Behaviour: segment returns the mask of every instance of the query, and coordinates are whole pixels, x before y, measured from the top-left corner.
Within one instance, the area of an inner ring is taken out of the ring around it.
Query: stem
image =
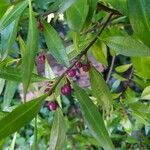
[[[108,83],[110,79],[114,65],[115,59],[117,57],[113,56],[111,63],[111,64],[108,74],[106,81],[106,83]]]
[[[37,150],[38,149],[37,142],[37,130],[38,132],[37,127],[37,115],[34,120],[34,149]]]
[[[76,63],[83,57],[81,56],[84,56],[91,47],[96,41],[98,38],[98,36],[100,36],[105,28],[106,28],[109,23],[111,19],[114,14],[115,13],[111,13],[106,21],[103,25],[100,31],[97,35],[89,44],[80,54],[76,56],[75,60],[76,60],[64,73],[60,76],[56,82],[52,87],[51,89],[47,94],[47,95],[51,95],[55,89],[57,85],[58,85],[61,80],[71,68],[73,68]]]
[[[120,12],[114,9],[110,8],[106,6],[101,3],[98,3],[97,8],[97,10],[101,10],[99,11],[103,10],[107,12],[109,12],[113,13],[117,15],[123,16]]]

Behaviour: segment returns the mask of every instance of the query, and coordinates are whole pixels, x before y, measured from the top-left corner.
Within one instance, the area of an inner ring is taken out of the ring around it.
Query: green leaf
[[[15,92],[18,86],[18,83],[13,81],[8,81],[6,85],[4,96],[3,103],[3,109],[6,110],[7,110],[8,106],[9,107],[13,97],[14,97]]]
[[[122,55],[135,57],[150,56],[150,48],[149,48],[145,45],[139,41],[128,36],[127,37],[119,36],[112,36],[114,37],[109,37],[105,39],[102,39],[107,45],[119,54],[123,54]]]
[[[65,66],[69,66],[69,62],[66,51],[62,42],[62,41],[59,36],[57,32],[51,25],[46,22],[44,22],[45,30],[44,29],[44,34],[46,42],[47,45],[50,52],[53,56],[60,64],[64,64]]]
[[[45,62],[45,77],[51,80],[53,80],[55,77],[55,75],[50,65],[49,64],[47,59]]]
[[[107,49],[105,44],[104,44],[99,40],[92,46],[91,50],[92,48],[92,52],[96,60],[107,66],[108,65],[107,58],[107,50],[106,52]]]
[[[14,26],[12,32],[10,33],[7,45],[7,50],[10,51],[16,39],[18,26],[19,22],[19,18],[20,20],[19,16],[14,22]]]
[[[0,78],[2,78],[8,80],[20,82],[22,82],[22,78],[21,73],[22,72],[21,69],[10,67],[0,67]],[[31,78],[31,82],[41,82],[46,81],[49,79],[42,77],[41,77],[36,74],[32,73]]]
[[[86,19],[87,25],[90,24],[93,17],[94,12],[96,11],[96,7],[98,2],[98,0],[87,0],[87,1],[89,8],[88,14]]]
[[[5,117],[8,113],[9,112],[6,112],[0,111],[0,120]]]
[[[150,125],[150,114],[145,112],[144,113],[145,109],[143,109],[144,108],[146,107],[142,107],[142,109],[141,111],[140,109],[141,107],[138,106],[142,105],[141,106],[145,104],[139,103],[137,101],[137,103],[130,105],[130,107],[132,111],[133,116],[139,121],[140,121],[140,123],[148,125]],[[148,111],[149,113],[149,110]]]
[[[31,121],[37,114],[40,108],[42,102],[46,97],[46,95],[44,95],[40,97],[28,102],[24,104],[23,104],[15,109],[10,113],[0,120],[0,134],[1,132],[0,136],[0,140],[10,135],[16,131],[17,131],[22,127]]]
[[[7,9],[9,5],[9,3],[5,0],[1,0],[0,3],[0,20],[1,18]]]
[[[109,89],[105,81],[100,73],[93,67],[92,66],[89,72],[90,78],[91,87],[93,95],[93,96],[97,98],[97,102],[107,111],[109,111],[109,110],[111,106],[112,101],[112,97]]]
[[[116,0],[118,1],[110,0],[103,0],[103,1],[111,4],[114,8],[115,9],[122,13],[122,14],[127,15],[128,15],[127,6],[127,0]]]
[[[0,78],[0,96],[2,92],[5,85],[5,79]]]
[[[89,8],[87,4],[87,0],[79,0],[71,6],[66,12],[66,15],[69,28],[73,30],[73,31],[80,32],[80,31],[83,27],[84,23],[85,23]]]
[[[149,39],[150,31],[150,4],[149,0],[138,0],[132,1],[134,0],[128,0],[128,4],[129,18],[133,29],[135,34],[146,44],[150,47],[150,37]]]
[[[87,125],[90,130],[92,134],[95,138],[102,146],[105,150],[114,150],[114,147],[107,131],[105,127],[104,122],[99,111],[98,112],[98,108],[93,104],[91,100],[88,96],[84,90],[75,84],[74,85],[74,92],[75,96],[79,102],[82,110],[83,115],[86,121]]]
[[[24,96],[26,95],[28,87],[30,83],[32,73],[34,65],[36,54],[38,50],[38,32],[36,20],[34,16],[33,15],[32,7],[31,2],[31,0],[29,0],[29,24],[28,35],[27,44],[27,48],[23,56],[22,61],[22,74],[23,86]]]
[[[62,13],[65,11],[74,4],[77,0],[63,0],[60,6],[59,7],[59,11],[57,12]]]
[[[115,68],[116,71],[120,73],[126,72],[132,65],[133,64],[125,64],[127,65],[122,65]]]
[[[49,148],[51,150],[58,150],[62,149],[66,138],[66,127],[64,117],[62,111],[59,109],[57,109],[55,113],[54,120],[51,131],[50,141]]]
[[[142,93],[141,98],[141,99],[145,99],[150,100],[150,86],[149,86],[145,88]]]
[[[137,75],[143,78],[147,78],[146,79],[150,78],[150,68],[149,70],[150,64],[150,57],[143,57],[145,58],[140,57],[136,58],[137,57],[131,59],[134,67],[136,71],[135,72]]]
[[[113,73],[112,76],[117,79],[121,81],[126,81],[127,79],[123,77],[116,73]]]
[[[3,16],[0,21],[1,22],[0,25],[0,31],[7,27],[7,26],[22,14],[22,13],[28,5],[28,0],[25,0],[15,5],[10,6],[6,12]]]

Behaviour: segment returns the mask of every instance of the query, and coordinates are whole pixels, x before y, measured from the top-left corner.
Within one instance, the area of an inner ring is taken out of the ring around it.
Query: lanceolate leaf
[[[74,92],[75,96],[79,102],[82,110],[83,114],[84,117],[88,127],[90,130],[92,134],[96,139],[102,146],[105,150],[114,150],[114,147],[107,131],[105,127],[104,122],[99,111],[98,112],[98,108],[93,104],[91,100],[88,96],[84,90],[75,84],[74,85]]]
[[[77,32],[78,32],[82,29],[86,19],[88,12],[89,6],[88,8],[87,1],[88,0],[79,0],[71,6],[66,12],[67,21],[70,28],[71,29]]]
[[[108,65],[107,58],[107,49],[106,45],[99,40],[97,40],[94,45],[93,45],[91,49],[92,49],[92,52],[96,60],[107,66]]]
[[[150,48],[149,48],[145,45],[139,41],[133,38],[128,36],[129,37],[117,36],[112,36],[114,37],[110,37],[103,39],[102,39],[108,46],[114,50],[119,54],[121,54],[127,56],[137,57],[146,56],[150,56]]]
[[[146,44],[150,47],[150,37],[149,39],[150,31],[150,1],[148,0],[128,0],[129,16],[130,21],[133,29],[136,35]]]
[[[17,68],[9,67],[0,67],[0,78],[2,78],[8,80],[20,82],[22,82],[21,70]],[[41,77],[33,73],[32,72],[31,78],[31,82],[39,82],[46,81],[49,79],[42,77]]]
[[[5,79],[0,78],[0,96],[2,92],[5,84]]]
[[[3,108],[4,110],[8,108],[9,107],[13,97],[14,97],[14,95],[18,85],[18,83],[13,81],[8,81],[6,85],[4,96],[3,104]]]
[[[21,14],[28,5],[28,0],[25,0],[15,5],[12,5],[6,12],[3,16],[0,21],[1,22],[0,27],[0,31],[4,29],[6,27],[13,21],[21,15]]]
[[[24,54],[22,61],[22,76],[24,91],[24,95],[26,95],[28,87],[30,82],[33,69],[34,65],[34,63],[36,55],[38,48],[38,32],[36,20],[34,16],[33,15],[32,7],[31,4],[31,0],[29,0],[29,24],[28,35],[27,44],[27,48]]]
[[[0,8],[0,20],[1,18],[7,9],[9,5],[8,1],[4,0],[0,0],[2,1],[0,3],[1,3]]]
[[[122,65],[115,68],[116,71],[120,73],[127,71],[132,65],[133,64],[125,64],[127,65]]]
[[[96,97],[99,104],[107,111],[109,111],[112,101],[112,97],[108,87],[101,74],[93,67],[91,67],[90,72],[89,71],[91,86],[92,92],[94,97]]]
[[[145,99],[150,100],[150,86],[149,86],[145,88],[142,93],[141,98],[141,99]]]
[[[87,21],[89,21],[89,24],[92,19],[94,11],[96,11],[96,7],[98,2],[98,0],[87,0],[89,6],[89,10],[87,18]]]
[[[110,0],[104,0],[102,1],[107,2],[111,4],[114,8],[115,9],[119,11],[123,14],[126,15],[128,15],[127,6],[127,0],[116,0],[118,1]]]
[[[69,62],[66,51],[62,42],[57,32],[51,25],[46,22],[44,22],[44,25],[45,29],[44,34],[46,42],[47,45],[50,52],[56,60],[60,63],[66,65],[64,66],[69,66]]]
[[[16,131],[17,131],[22,127],[31,121],[37,114],[40,108],[42,102],[46,97],[46,95],[44,95],[38,98],[28,102],[24,104],[23,104],[15,109],[10,113],[0,120],[0,140],[10,135]]]
[[[134,104],[129,107],[131,108],[133,115],[136,116],[134,117],[138,119],[137,120],[141,121],[139,122],[147,125],[150,125],[150,113],[146,113],[142,111],[139,109],[138,108],[136,105],[137,104]],[[142,103],[141,105],[143,105]]]
[[[64,118],[61,110],[59,108],[55,113],[54,120],[51,131],[51,135],[50,140],[49,150],[58,150],[62,149],[65,141],[66,135],[66,127]]]
[[[62,1],[62,5],[61,3],[59,10],[59,13],[62,13],[67,10],[70,6],[74,4],[77,0],[66,0]]]
[[[8,41],[7,48],[8,51],[10,51],[13,45],[16,38],[18,26],[19,20],[19,16],[14,22],[14,27],[11,33],[10,34]]]

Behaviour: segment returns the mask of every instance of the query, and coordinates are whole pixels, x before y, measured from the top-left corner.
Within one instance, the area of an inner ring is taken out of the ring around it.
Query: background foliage
[[[11,150],[16,149],[35,149],[66,150],[73,149],[82,150],[86,149],[93,150],[105,149],[106,150],[121,149],[146,150],[150,149],[150,44],[150,0],[45,0],[0,0],[0,95],[0,149],[7,149]],[[50,54],[59,65],[63,66],[64,73],[58,74],[54,71],[52,66],[53,60],[48,61]],[[86,72],[90,83],[88,87],[83,87],[78,80],[82,72]],[[67,95],[63,95],[62,88],[66,83],[71,84],[72,92]],[[51,111],[48,104],[55,100],[59,106],[56,111]],[[77,71],[77,76],[73,78],[69,76],[68,72],[73,68]],[[94,65],[91,57],[95,59],[98,66],[101,64],[103,70],[100,74],[99,68]],[[38,67],[41,66],[45,69],[44,74],[40,74]],[[83,66],[81,68],[76,64],[80,62]],[[30,95],[33,95],[31,99]]]

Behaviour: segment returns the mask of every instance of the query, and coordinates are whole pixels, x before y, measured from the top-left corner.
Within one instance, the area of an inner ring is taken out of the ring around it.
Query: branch
[[[103,11],[114,13],[116,15],[123,16],[123,14],[122,14],[118,11],[114,9],[110,8],[106,6],[101,3],[98,3],[97,8],[97,10],[105,10]]]
[[[89,44],[80,54],[76,56],[75,61],[64,73],[60,76],[56,82],[52,87],[51,89],[47,94],[47,96],[51,95],[61,80],[62,78],[63,80],[63,78],[70,69],[74,67],[74,66],[82,57],[83,56],[84,56],[91,47],[96,41],[98,38],[98,36],[100,36],[105,28],[106,28],[111,19],[114,14],[115,13],[111,13],[106,21],[103,25],[100,31],[97,35]]]
[[[114,66],[115,60],[116,57],[114,55],[111,62],[111,64],[108,74],[106,81],[106,83],[108,83],[110,79],[112,71]]]

